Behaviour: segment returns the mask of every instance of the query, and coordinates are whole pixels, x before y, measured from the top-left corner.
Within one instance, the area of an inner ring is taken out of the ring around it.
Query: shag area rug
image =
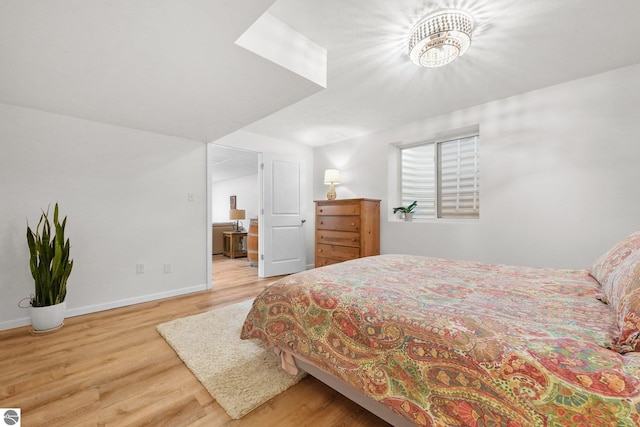
[[[252,305],[252,301],[248,300],[201,314],[180,318],[157,326],[157,330],[173,348],[186,365],[232,419],[238,419],[298,382],[304,377],[304,373],[293,376],[285,372],[280,366],[280,357],[264,346],[260,340],[240,340],[240,336],[242,324]]]

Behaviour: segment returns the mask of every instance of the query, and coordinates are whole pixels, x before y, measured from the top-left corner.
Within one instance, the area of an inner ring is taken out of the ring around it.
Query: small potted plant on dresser
[[[410,205],[406,207],[402,206],[393,208],[393,213],[395,214],[399,212],[400,212],[400,218],[402,218],[406,221],[412,221],[413,213],[414,210],[417,205],[417,201],[413,201]]]
[[[65,239],[64,235],[67,217],[60,224],[58,206],[56,202],[53,215],[53,226],[50,222],[48,212],[43,211],[37,226],[34,232],[27,224],[27,241],[30,253],[30,268],[35,284],[35,293],[30,298],[31,321],[34,333],[46,333],[56,331],[62,327],[65,315],[66,305],[66,285],[73,266],[73,260],[69,259],[70,249],[69,239]]]

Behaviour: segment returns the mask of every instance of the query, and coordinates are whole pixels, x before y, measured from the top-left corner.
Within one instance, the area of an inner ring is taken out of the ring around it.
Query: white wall
[[[212,222],[229,222],[230,195],[236,195],[237,201],[237,209],[245,209],[246,220],[240,222],[244,225],[244,229],[248,229],[249,219],[258,217],[260,201],[259,177],[256,171],[256,174],[216,182],[212,184]]]
[[[17,308],[18,301],[33,292],[33,281],[28,266],[28,248],[26,242],[26,221],[35,226],[41,209],[59,202],[62,214],[68,215],[67,233],[71,242],[74,267],[68,284],[67,315],[74,315],[204,289],[206,285],[206,241],[210,235],[206,219],[206,143],[155,134],[17,107],[0,104],[0,254],[0,330],[29,324],[28,311]],[[145,274],[136,274],[136,263],[145,263]],[[171,263],[172,273],[163,274],[164,263]],[[188,193],[193,193],[196,202],[188,202]]]
[[[306,262],[308,267],[313,266],[314,254],[314,241],[315,235],[313,225],[313,221],[315,209],[313,202],[313,188],[314,174],[313,167],[314,161],[312,148],[287,141],[264,136],[241,130],[239,130],[220,139],[215,141],[215,144],[249,150],[261,153],[269,152],[293,158],[300,162],[301,168],[301,192],[300,196],[302,217],[308,221],[305,223],[306,231],[305,235],[307,251],[306,256]]]
[[[342,172],[342,184],[337,188],[338,198],[369,197],[382,199],[381,252],[386,253],[404,253],[521,265],[576,268],[586,268],[594,259],[618,240],[640,229],[640,141],[640,68],[639,64],[397,127],[349,141],[318,148],[314,151],[314,195],[322,199],[328,188],[322,184],[322,170],[337,166]],[[398,201],[389,199],[389,143],[413,143],[437,133],[479,124],[480,133],[481,201],[480,221],[474,222],[421,222],[406,223],[390,220],[392,208]]]

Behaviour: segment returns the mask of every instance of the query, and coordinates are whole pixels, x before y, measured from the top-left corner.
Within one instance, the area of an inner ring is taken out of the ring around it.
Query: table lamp
[[[245,210],[241,209],[231,209],[230,212],[229,217],[231,220],[235,220],[235,231],[240,231],[239,224],[239,220],[243,220],[246,218],[245,215]]]
[[[334,184],[340,184],[340,171],[337,169],[326,169],[324,175],[324,185],[330,185],[329,190],[327,194],[327,199],[332,200],[336,199],[336,193],[335,189]]]

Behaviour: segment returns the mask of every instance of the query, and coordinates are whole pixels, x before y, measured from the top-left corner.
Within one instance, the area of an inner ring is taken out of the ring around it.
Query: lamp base
[[[337,194],[336,193],[333,182],[332,184],[331,182],[327,195],[327,199],[329,200],[333,200],[336,199]]]

